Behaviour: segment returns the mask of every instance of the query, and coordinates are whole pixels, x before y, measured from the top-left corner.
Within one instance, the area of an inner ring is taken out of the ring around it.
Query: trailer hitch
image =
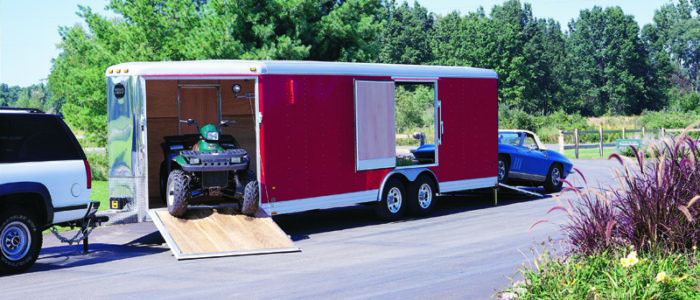
[[[90,201],[88,209],[85,216],[80,220],[65,223],[55,224],[59,226],[68,226],[72,230],[77,227],[79,227],[78,232],[71,238],[67,238],[61,235],[56,228],[56,226],[51,227],[50,230],[59,241],[71,245],[75,243],[83,242],[83,252],[88,254],[88,236],[93,230],[103,222],[107,222],[109,218],[106,216],[97,216],[96,213],[101,202],[95,201]]]

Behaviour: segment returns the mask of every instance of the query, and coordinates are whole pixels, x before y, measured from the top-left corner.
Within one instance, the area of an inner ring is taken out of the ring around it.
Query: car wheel
[[[246,183],[243,201],[241,207],[241,212],[246,215],[250,216],[254,216],[258,210],[259,206],[259,185],[257,179]]]
[[[405,208],[405,198],[406,193],[403,184],[397,178],[392,178],[385,184],[381,199],[375,206],[375,210],[378,217],[383,220],[388,221],[396,220],[403,215]]]
[[[555,192],[559,192],[562,188],[563,181],[558,180],[562,178],[562,169],[561,165],[557,164],[552,164],[549,170],[544,184],[544,188],[546,192],[550,193]]]
[[[181,170],[173,170],[168,177],[167,190],[167,205],[169,213],[173,216],[180,217],[185,214],[190,197],[189,184],[190,178]]]
[[[37,225],[36,218],[31,212],[23,208],[17,207],[10,207],[0,214],[0,273],[4,273],[9,274],[23,272],[35,263],[40,253],[42,241],[42,234]]]
[[[507,183],[508,179],[510,165],[510,161],[507,155],[498,154],[498,179],[499,183]]]
[[[412,215],[419,216],[426,216],[433,210],[435,203],[436,190],[435,185],[432,179],[425,175],[421,175],[409,187],[409,191],[408,208]]]

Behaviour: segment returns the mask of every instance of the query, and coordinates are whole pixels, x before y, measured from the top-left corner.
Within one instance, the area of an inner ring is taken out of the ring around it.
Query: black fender
[[[42,183],[32,182],[15,182],[13,183],[0,184],[0,196],[6,196],[16,194],[38,194],[44,202],[44,207],[46,215],[46,224],[52,224],[54,215],[54,209],[51,196],[47,188]],[[35,212],[39,215],[43,212]]]

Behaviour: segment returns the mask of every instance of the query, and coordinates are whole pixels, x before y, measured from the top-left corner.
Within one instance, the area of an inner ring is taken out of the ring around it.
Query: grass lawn
[[[603,148],[603,157],[601,157],[599,153],[599,149],[579,149],[579,158],[592,159],[607,159],[610,154],[617,153],[615,148]],[[575,158],[575,150],[571,149],[564,151],[564,156],[570,159]]]
[[[98,211],[108,210],[109,208],[108,185],[108,181],[92,181],[91,198],[92,201],[100,201],[100,205]]]

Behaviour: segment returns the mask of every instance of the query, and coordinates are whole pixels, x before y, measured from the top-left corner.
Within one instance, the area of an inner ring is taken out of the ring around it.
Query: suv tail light
[[[87,179],[87,189],[91,189],[91,171],[89,163],[87,159],[84,159],[84,163],[86,171]]]

